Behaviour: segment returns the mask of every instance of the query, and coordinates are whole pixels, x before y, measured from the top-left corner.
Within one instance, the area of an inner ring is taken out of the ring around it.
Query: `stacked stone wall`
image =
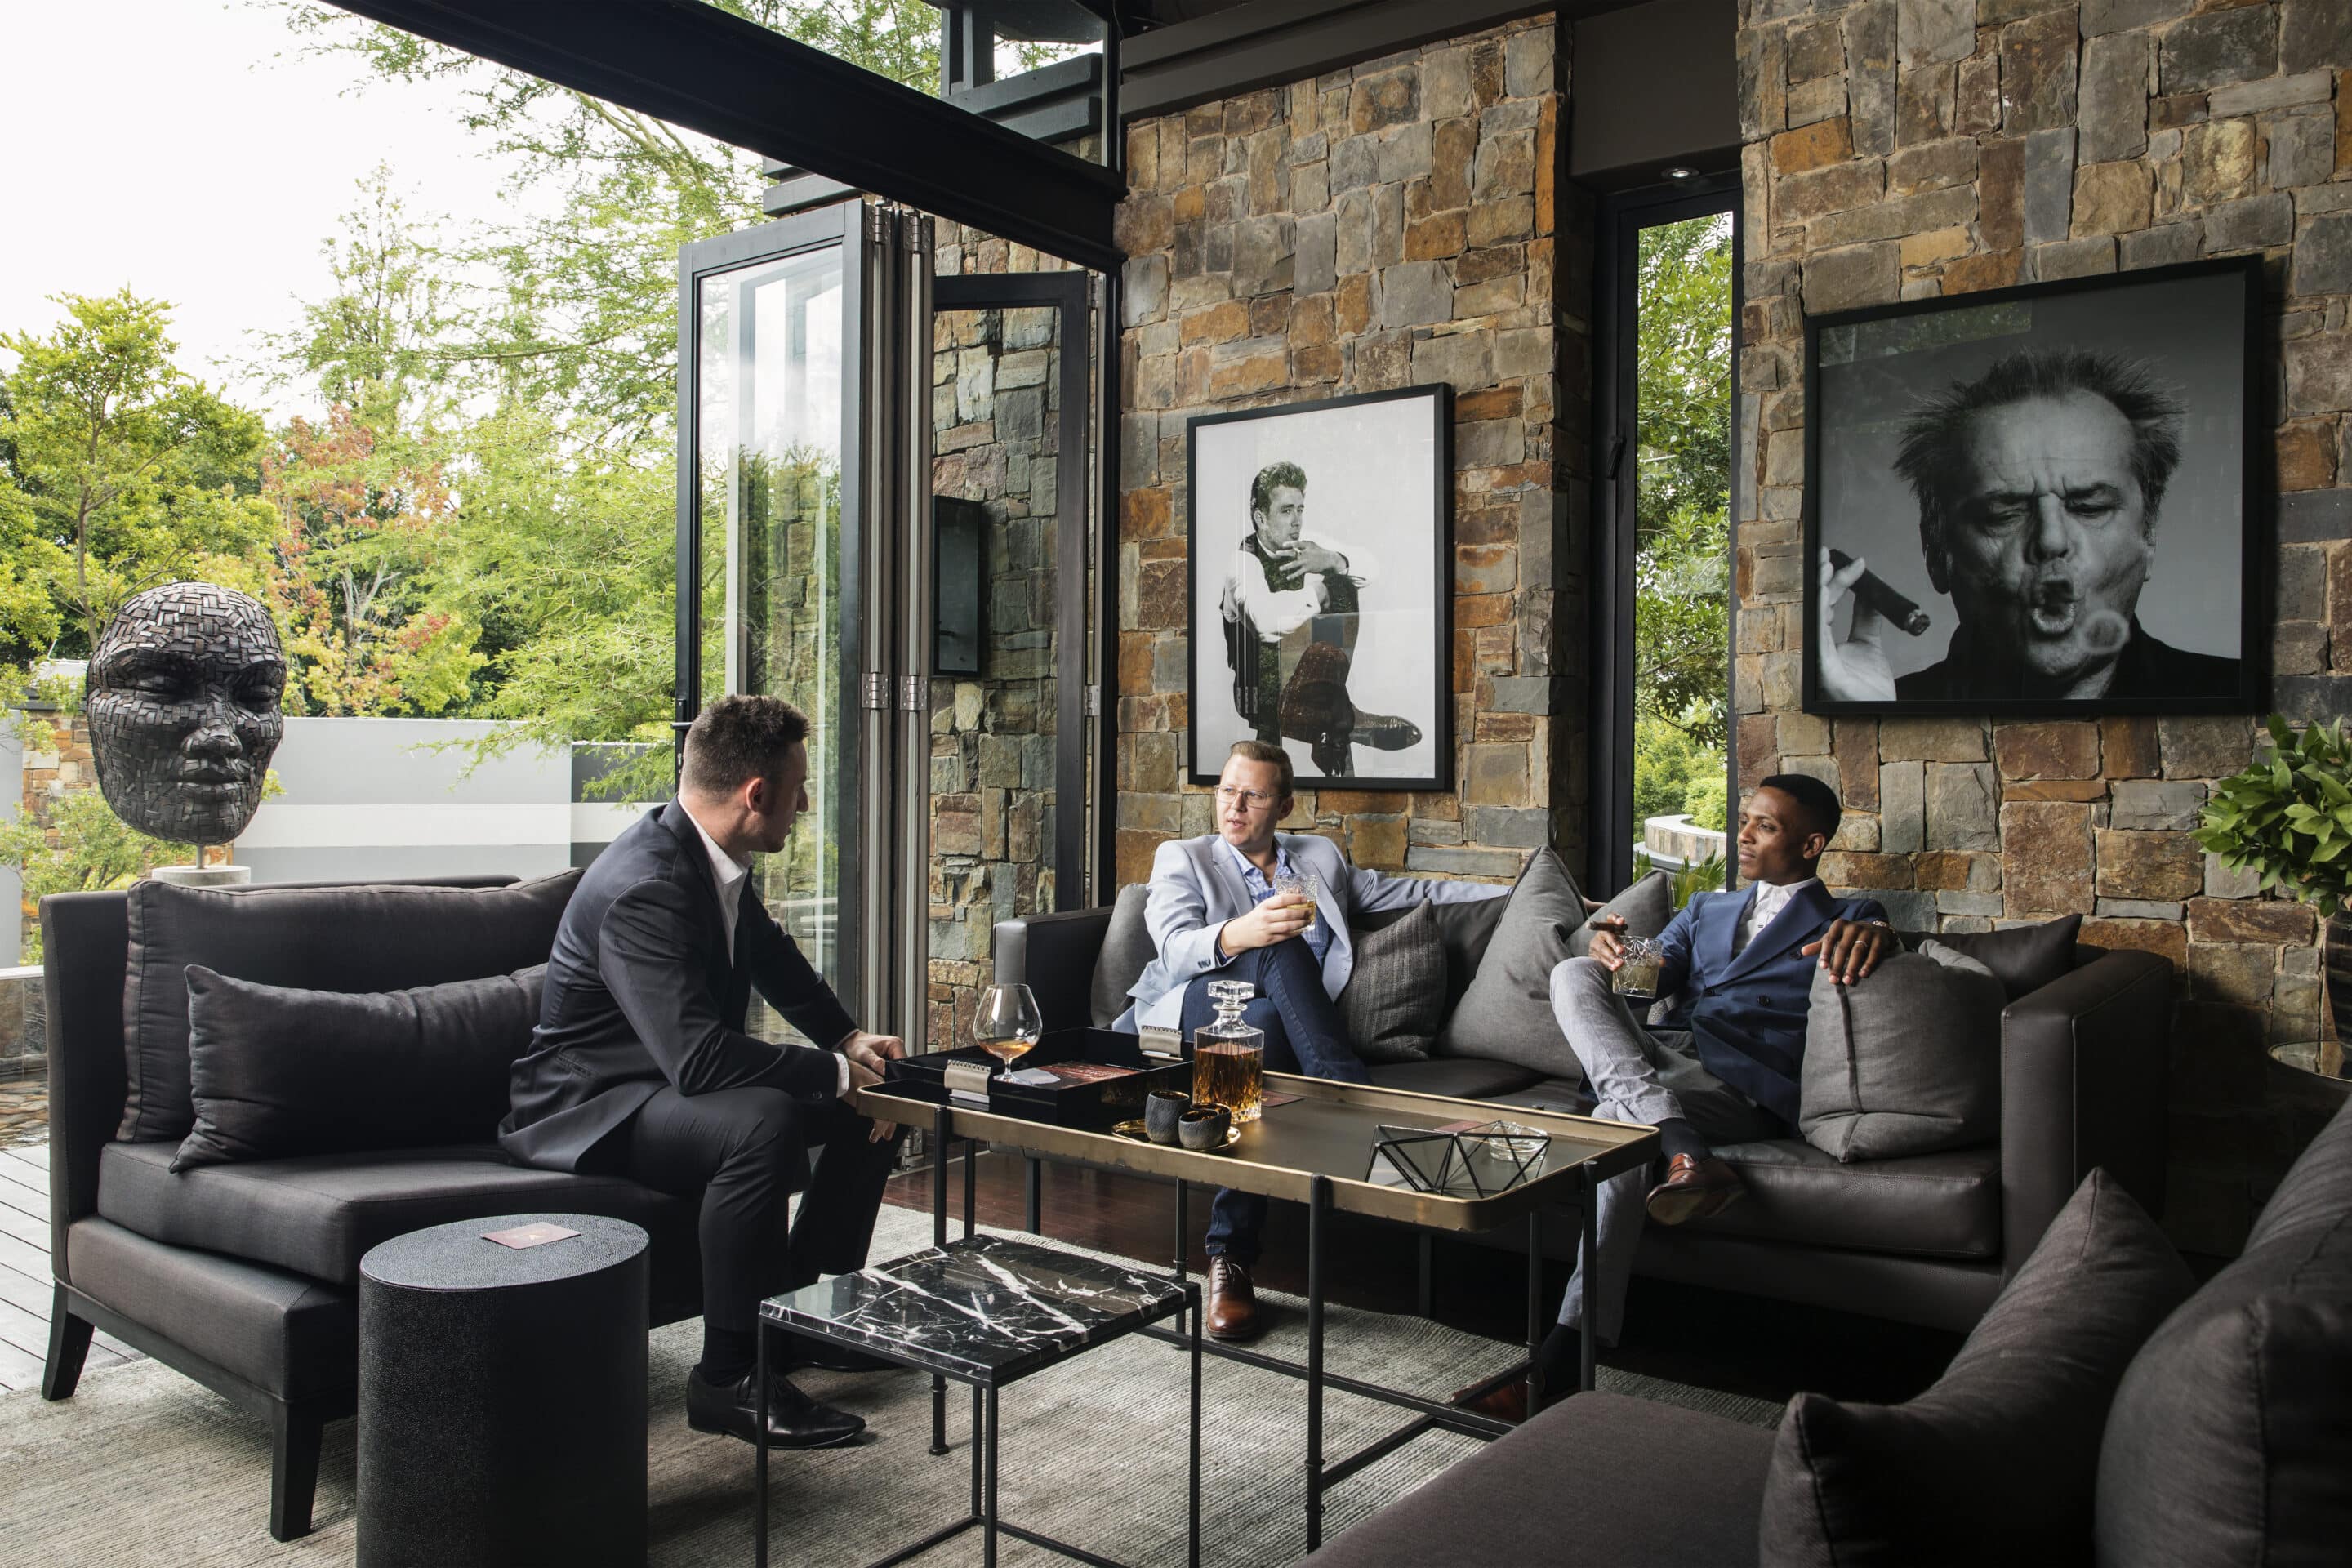
[[[2265,1095],[2265,1044],[2315,1034],[2320,1011],[2314,918],[2204,857],[2189,835],[2213,782],[2246,765],[2258,731],[2242,717],[2001,724],[1984,720],[1830,721],[1801,712],[1804,314],[2257,251],[2266,261],[2261,355],[2277,416],[2275,703],[2298,720],[2336,718],[2352,700],[2352,5],[2343,0],[1743,0],[1738,47],[1745,221],[1734,705],[1743,786],[1776,768],[1812,773],[1839,785],[1851,814],[1823,871],[1838,886],[1870,889],[1913,928],[1975,931],[2081,911],[2086,942],[2158,952],[2179,967],[2182,1000],[2172,1038],[2146,1042],[2151,1067],[2169,1053],[2174,1109],[2168,1226],[2185,1247],[2231,1253],[2291,1147]]]
[[[1160,842],[1213,831],[1210,794],[1189,782],[1186,425],[1195,416],[1441,382],[1455,388],[1452,692],[1455,788],[1442,792],[1304,790],[1286,828],[1330,837],[1360,864],[1396,871],[1507,879],[1530,847],[1552,843],[1580,865],[1585,831],[1583,521],[1589,429],[1590,204],[1559,179],[1568,69],[1553,22],[1548,17],[1498,27],[1130,126],[1118,236],[1125,254],[1122,321],[1116,860],[1120,885],[1145,879]]]

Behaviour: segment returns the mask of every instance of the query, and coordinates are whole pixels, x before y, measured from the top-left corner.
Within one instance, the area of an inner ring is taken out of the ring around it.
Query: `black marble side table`
[[[593,1215],[538,1213],[440,1225],[374,1247],[361,1261],[357,1452],[357,1562],[360,1568],[507,1568],[527,1563],[643,1568],[646,1549],[648,1253],[646,1233],[632,1223]],[[485,1237],[541,1222],[581,1234],[519,1250]]]
[[[875,1568],[904,1562],[975,1526],[983,1531],[983,1563],[995,1568],[999,1532],[1090,1564],[1108,1564],[1106,1558],[998,1519],[996,1499],[999,1390],[1075,1355],[1169,1317],[1191,1313],[1189,1563],[1197,1568],[1200,1552],[1202,1309],[1199,1285],[1033,1243],[983,1236],[970,1237],[773,1298],[761,1304],[760,1344],[761,1433],[755,1458],[757,1568],[766,1566],[769,1531],[765,1399],[770,1328],[854,1348],[970,1386],[973,1390],[971,1479],[967,1515],[879,1561]]]

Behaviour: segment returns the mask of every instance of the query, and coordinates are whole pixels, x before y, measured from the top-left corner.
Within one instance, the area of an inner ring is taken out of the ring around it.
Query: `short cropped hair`
[[[1253,739],[1234,742],[1229,751],[1228,761],[1237,758],[1275,765],[1279,773],[1277,800],[1290,798],[1294,792],[1294,767],[1284,747]]]
[[[806,716],[792,703],[772,696],[735,694],[720,698],[701,711],[688,731],[680,784],[681,790],[703,795],[726,795],[754,778],[772,779],[780,773],[791,747],[806,740],[810,727]]]
[[[1275,489],[1282,487],[1295,488],[1304,493],[1307,481],[1303,469],[1295,463],[1283,461],[1269,465],[1259,471],[1253,481],[1251,494],[1251,510],[1254,516],[1263,511],[1270,505]]]
[[[1975,415],[2031,399],[2085,394],[2107,400],[2126,420],[2132,428],[2131,470],[2143,494],[2143,529],[2151,534],[2169,479],[2182,458],[2178,431],[2183,409],[2159,388],[2145,366],[2117,356],[2080,351],[2053,353],[2028,351],[2004,356],[1972,382],[1958,383],[1916,409],[1906,422],[1894,467],[1919,501],[1922,547],[1931,563],[1944,552],[1952,499],[1969,472],[1968,432]]]
[[[1788,795],[1797,803],[1810,829],[1822,834],[1825,839],[1834,839],[1842,821],[1842,806],[1836,793],[1822,780],[1807,774],[1776,774],[1761,779],[1759,787],[1775,789]]]

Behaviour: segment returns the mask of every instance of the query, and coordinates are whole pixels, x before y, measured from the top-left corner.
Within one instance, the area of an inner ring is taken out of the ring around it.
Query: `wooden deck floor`
[[[50,1265],[49,1176],[46,1144],[0,1148],[0,1391],[37,1388],[46,1357],[53,1285]],[[93,1372],[140,1358],[142,1353],[103,1333],[97,1336],[85,1366]]]

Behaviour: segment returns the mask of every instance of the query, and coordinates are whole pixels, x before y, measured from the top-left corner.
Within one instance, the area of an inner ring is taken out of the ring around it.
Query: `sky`
[[[299,321],[299,299],[323,297],[332,283],[320,247],[357,199],[356,184],[380,163],[389,165],[412,218],[445,214],[462,222],[500,216],[499,164],[459,121],[460,90],[452,84],[366,84],[351,58],[304,57],[277,0],[0,0],[0,53],[10,85],[0,110],[11,146],[0,234],[0,331],[48,332],[61,313],[47,295],[132,291],[171,300],[182,365],[248,405],[282,416],[306,405],[299,389],[273,392],[244,366],[260,352],[247,329],[287,330]]]

